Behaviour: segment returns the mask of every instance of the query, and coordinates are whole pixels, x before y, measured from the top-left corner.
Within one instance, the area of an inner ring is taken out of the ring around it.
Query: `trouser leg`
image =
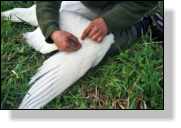
[[[113,33],[115,37],[114,39],[115,41],[113,45],[112,43],[112,45],[106,54],[104,58],[105,60],[108,56],[109,57],[113,56],[119,53],[120,52],[118,48],[118,46],[119,46],[121,50],[125,50],[137,40],[137,32],[134,26],[134,25],[131,26],[117,32],[115,32]],[[100,16],[102,15],[113,8],[118,2],[114,2],[112,3],[101,10],[100,14],[98,15]]]
[[[125,50],[133,44],[137,39],[137,32],[134,26],[133,25],[131,26],[126,28],[120,31],[113,33],[115,37],[114,40],[115,40],[114,44],[112,44],[110,48],[106,54],[104,58],[105,59],[109,57],[111,57],[119,53],[120,52],[119,49],[120,48],[122,51]],[[119,45],[119,48],[118,47]]]
[[[104,58],[105,60],[108,56],[109,57],[113,56],[119,53],[120,52],[118,48],[118,45],[121,50],[122,51],[126,50],[129,47],[140,37],[141,37],[142,33],[141,31],[143,30],[143,35],[148,31],[148,27],[151,23],[152,22],[148,19],[144,20],[143,20],[136,23],[120,31],[113,33],[115,37],[115,41],[113,45],[112,45],[107,53]]]

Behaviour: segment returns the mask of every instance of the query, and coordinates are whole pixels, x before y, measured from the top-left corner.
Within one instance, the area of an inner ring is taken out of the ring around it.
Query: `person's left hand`
[[[108,29],[103,19],[102,18],[98,18],[98,19],[93,20],[84,31],[81,37],[82,40],[84,40],[86,36],[87,36],[92,39],[92,40],[98,42],[96,43],[100,43],[104,38],[107,34],[108,33]]]

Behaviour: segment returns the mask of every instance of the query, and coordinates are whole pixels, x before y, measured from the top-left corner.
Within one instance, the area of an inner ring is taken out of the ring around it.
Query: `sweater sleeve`
[[[43,35],[44,35],[45,39],[46,42],[49,43],[53,43],[53,41],[50,37],[51,33],[56,30],[59,30],[59,10],[61,5],[61,1],[37,1],[35,2],[36,6],[36,14],[38,23]]]
[[[113,9],[107,12],[101,16],[100,16],[105,22],[108,28],[109,32],[115,32],[119,30],[121,30],[137,22],[141,19],[144,14],[145,13],[157,5],[159,3],[156,1],[121,1],[120,3],[116,5]]]

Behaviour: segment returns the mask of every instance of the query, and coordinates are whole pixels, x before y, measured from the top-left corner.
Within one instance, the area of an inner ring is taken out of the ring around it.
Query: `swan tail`
[[[46,54],[51,52],[55,50],[58,50],[57,46],[53,43],[54,44],[50,44],[45,41],[45,38],[42,33],[39,27],[34,31],[32,32],[28,32],[24,34],[23,33],[23,38],[25,38],[27,43],[29,44],[29,46],[33,48],[37,51],[41,52],[42,54]]]

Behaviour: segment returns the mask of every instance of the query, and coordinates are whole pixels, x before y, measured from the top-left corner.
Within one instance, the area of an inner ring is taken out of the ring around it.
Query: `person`
[[[80,1],[84,6],[90,9],[101,9],[97,18],[92,20],[91,22],[82,34],[81,38],[83,41],[86,37],[90,38],[98,43],[102,43],[101,42],[107,34],[112,33],[114,34],[116,43],[112,45],[107,53],[106,52],[105,58],[110,57],[116,55],[119,51],[116,44],[118,44],[121,50],[125,50],[135,42],[142,34],[142,29],[144,34],[149,34],[150,30],[152,30],[152,38],[155,39],[155,38],[159,41],[163,41],[163,15],[160,13],[156,13],[144,18],[140,20],[146,12],[150,11],[150,10],[158,5],[158,1]],[[60,51],[75,51],[80,49],[81,45],[78,40],[75,36],[65,31],[61,31],[59,28],[59,22],[58,24],[59,16],[59,10],[61,6],[62,1],[35,1],[36,7],[36,13],[39,26],[44,36],[47,43],[55,43]],[[77,44],[76,46],[70,45],[69,40],[71,40]]]

